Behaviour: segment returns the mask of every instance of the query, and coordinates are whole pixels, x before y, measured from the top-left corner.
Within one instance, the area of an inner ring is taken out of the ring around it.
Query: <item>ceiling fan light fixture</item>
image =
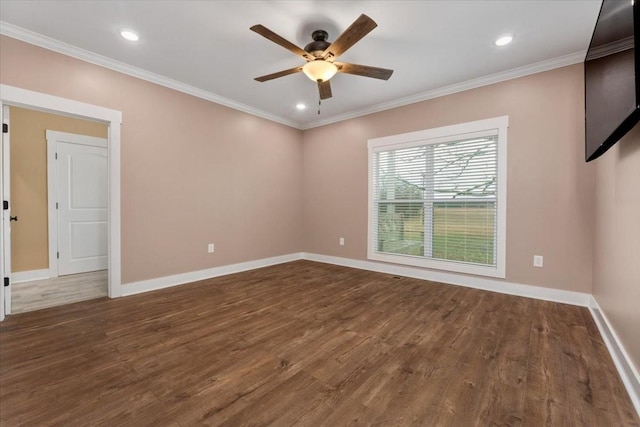
[[[303,72],[314,82],[323,82],[327,81],[335,75],[338,71],[338,67],[334,64],[330,62],[321,59],[316,60],[307,62],[302,68]]]

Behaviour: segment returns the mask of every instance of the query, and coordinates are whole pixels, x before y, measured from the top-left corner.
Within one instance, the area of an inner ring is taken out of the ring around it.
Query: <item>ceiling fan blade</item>
[[[339,72],[351,74],[378,79],[387,80],[392,76],[393,70],[363,65],[353,64],[349,63],[333,62],[337,66]]]
[[[274,32],[263,26],[258,24],[251,27],[249,29],[261,35],[271,41],[275,43],[297,55],[302,57],[307,60],[314,60],[315,58],[304,50],[285,39]]]
[[[364,13],[358,18],[321,54],[324,59],[335,59],[360,40],[377,26],[376,22],[366,15]]]
[[[300,72],[301,72],[303,67],[299,66],[293,68],[266,75],[255,78],[256,81],[263,82],[277,78]]]
[[[332,97],[332,93],[330,83],[328,80],[323,82],[318,82],[318,86],[320,98],[322,100],[327,99]]]

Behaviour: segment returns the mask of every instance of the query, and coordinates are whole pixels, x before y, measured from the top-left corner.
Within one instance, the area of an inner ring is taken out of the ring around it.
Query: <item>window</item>
[[[508,116],[369,140],[369,216],[368,257],[374,260],[495,277],[505,278],[506,181],[506,145]]]

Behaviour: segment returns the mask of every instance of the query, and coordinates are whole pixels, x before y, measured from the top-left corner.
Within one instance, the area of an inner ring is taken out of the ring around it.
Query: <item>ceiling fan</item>
[[[255,78],[259,83],[303,71],[312,80],[318,83],[319,96],[321,100],[333,97],[329,80],[338,72],[386,80],[391,77],[393,70],[368,66],[335,61],[339,56],[373,30],[377,25],[368,15],[362,14],[332,43],[327,41],[328,33],[323,30],[317,30],[312,33],[312,41],[302,49],[272,31],[261,25],[254,25],[250,29],[255,32],[301,57],[307,61],[304,65]]]

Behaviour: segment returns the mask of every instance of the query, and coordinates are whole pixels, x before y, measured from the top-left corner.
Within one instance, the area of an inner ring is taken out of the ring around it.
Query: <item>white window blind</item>
[[[370,258],[416,265],[448,269],[466,272],[466,266],[481,268],[476,273],[484,268],[492,275],[499,276],[498,269],[503,270],[499,243],[500,231],[500,199],[499,185],[501,178],[499,168],[499,129],[494,128],[408,141],[400,139],[394,143],[370,144],[370,221],[369,246]]]

